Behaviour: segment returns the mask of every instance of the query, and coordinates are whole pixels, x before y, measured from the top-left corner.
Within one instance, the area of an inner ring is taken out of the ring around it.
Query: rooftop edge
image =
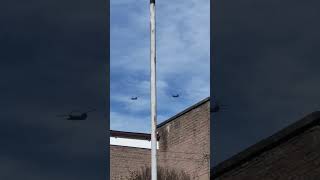
[[[211,175],[210,179],[216,178],[246,162],[263,153],[264,152],[274,148],[281,144],[298,135],[304,132],[310,128],[320,124],[320,111],[316,111],[307,115],[303,118],[281,130],[273,135],[266,138],[253,145],[237,154],[226,160],[220,163],[211,169]]]

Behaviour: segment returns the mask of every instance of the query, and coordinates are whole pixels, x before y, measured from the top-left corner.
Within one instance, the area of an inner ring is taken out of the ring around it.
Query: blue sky
[[[186,108],[209,96],[210,89],[210,44],[209,40],[210,34],[210,11],[209,0],[190,0],[180,1],[160,0],[156,2],[156,31],[157,35],[156,39],[157,53],[157,78],[158,124]],[[110,61],[111,73],[110,92],[111,96],[110,123],[110,128],[116,130],[144,132],[150,132],[150,86],[149,81],[150,77],[150,56],[149,1],[143,0],[111,0],[111,19],[110,30],[111,57]],[[133,96],[139,96],[138,101],[133,101],[129,98]],[[172,98],[171,94],[180,94],[180,98]]]

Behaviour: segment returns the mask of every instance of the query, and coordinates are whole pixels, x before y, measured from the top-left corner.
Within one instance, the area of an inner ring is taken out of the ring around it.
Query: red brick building
[[[212,175],[210,179],[223,180],[294,180],[316,180],[320,179],[320,111],[311,114],[270,137],[265,139],[240,153],[221,163],[212,169]]]
[[[210,139],[210,99],[207,98],[188,108],[165,121],[157,126],[158,138],[158,162],[159,166],[180,170],[184,171],[190,175],[191,179],[198,180],[209,180]],[[130,174],[130,172],[136,171],[145,166],[150,166],[150,149],[146,148],[128,147],[114,145],[110,145],[110,150],[111,180],[126,179]],[[114,137],[138,139],[150,139],[150,134],[111,131],[111,136]]]

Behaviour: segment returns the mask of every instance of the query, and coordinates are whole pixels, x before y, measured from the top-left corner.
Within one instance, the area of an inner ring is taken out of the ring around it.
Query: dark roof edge
[[[111,145],[110,143],[110,148],[111,146],[118,147],[123,147],[133,149],[138,149],[151,151],[151,149],[150,148],[136,147],[129,146],[117,145]]]
[[[157,125],[157,128],[159,128],[175,119],[192,110],[205,103],[210,100],[210,97],[208,97],[195,104],[189,107],[173,116],[172,117]]]
[[[146,140],[150,140],[151,135],[146,133],[129,132],[124,131],[120,131],[110,130],[110,137],[117,137],[122,138],[137,139]]]
[[[114,137],[133,139],[145,140],[149,140],[150,142],[151,138],[151,134],[145,133],[132,132],[122,131],[110,130],[110,137]],[[160,139],[158,135],[157,141],[158,140]]]
[[[294,137],[302,133],[308,129],[316,125],[320,125],[320,111],[316,111],[306,116],[302,119],[298,121],[269,137],[261,141],[239,153],[228,159],[222,162],[216,166],[211,169],[211,175],[210,180],[218,177],[238,166],[248,161],[264,152],[273,148],[284,142],[285,142]]]

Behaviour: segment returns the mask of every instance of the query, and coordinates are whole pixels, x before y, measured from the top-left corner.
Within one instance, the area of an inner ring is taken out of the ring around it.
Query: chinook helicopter
[[[175,94],[177,95],[172,95],[173,98],[178,98],[179,96],[179,94]]]
[[[87,111],[80,114],[74,114],[74,111],[70,112],[70,114],[64,115],[58,115],[58,117],[65,117],[67,121],[68,120],[86,120],[88,116],[88,113],[91,112],[95,111],[97,109],[93,109],[88,111]]]

